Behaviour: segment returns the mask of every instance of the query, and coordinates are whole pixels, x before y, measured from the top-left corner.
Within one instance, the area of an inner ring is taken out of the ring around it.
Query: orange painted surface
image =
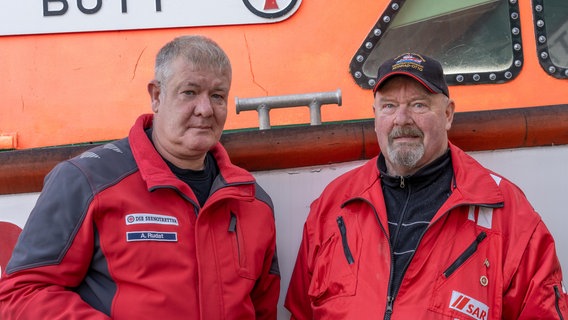
[[[2,89],[2,102],[0,106],[0,132],[17,133],[17,149],[109,140],[124,137],[139,113],[151,112],[146,85],[153,75],[153,61],[156,53],[163,44],[178,35],[195,33],[206,35],[216,40],[226,51],[232,60],[234,76],[226,129],[249,128],[258,127],[257,113],[251,111],[235,114],[235,97],[241,98],[342,90],[342,106],[326,105],[322,106],[322,122],[370,118],[372,98],[370,91],[358,87],[349,72],[349,62],[389,1],[359,0],[314,1],[304,0],[295,14],[286,20],[273,24],[80,33],[0,37],[0,85]],[[518,77],[503,85],[450,86],[450,95],[457,100],[457,111],[489,110],[520,107],[553,105],[567,103],[568,81],[548,77],[537,62],[530,1],[522,1],[520,5],[522,22],[524,65]],[[271,125],[303,124],[309,123],[308,108],[271,110]]]

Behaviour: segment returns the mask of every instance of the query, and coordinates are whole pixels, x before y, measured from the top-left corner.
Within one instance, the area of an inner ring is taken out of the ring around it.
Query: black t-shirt
[[[212,184],[219,171],[215,160],[211,153],[208,152],[205,159],[205,165],[204,170],[195,170],[178,168],[177,166],[164,159],[173,173],[181,180],[188,184],[196,196],[202,208],[209,195]]]
[[[162,157],[170,169],[177,177],[188,185],[196,196],[201,207],[204,205],[206,200],[208,199],[212,184],[219,172],[217,164],[212,154],[208,152],[205,158],[205,165],[204,170],[199,170],[183,169],[176,166],[172,163]],[[145,130],[147,137],[152,141],[152,128]]]

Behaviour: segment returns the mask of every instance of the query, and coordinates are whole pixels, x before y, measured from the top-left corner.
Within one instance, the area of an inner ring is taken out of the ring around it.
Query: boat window
[[[557,78],[568,78],[568,19],[568,1],[564,0],[533,0],[533,10],[538,57],[541,65],[547,73]]]
[[[372,88],[375,83],[378,67],[385,59],[393,57],[405,52],[419,52],[437,59],[442,62],[448,84],[494,83],[507,81],[514,78],[520,71],[523,62],[520,29],[520,20],[517,0],[410,0],[402,1],[391,1],[352,59],[350,66],[350,71],[356,82],[363,88]]]

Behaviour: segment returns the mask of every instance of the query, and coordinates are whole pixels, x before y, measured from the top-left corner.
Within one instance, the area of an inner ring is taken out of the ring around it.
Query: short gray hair
[[[228,72],[231,77],[232,70],[229,58],[221,47],[214,41],[206,37],[198,35],[187,35],[178,37],[164,45],[157,54],[155,62],[155,77],[158,81],[163,82],[169,78],[170,74],[170,65],[176,58],[181,57],[185,58],[187,62],[199,68],[214,70],[220,73]]]

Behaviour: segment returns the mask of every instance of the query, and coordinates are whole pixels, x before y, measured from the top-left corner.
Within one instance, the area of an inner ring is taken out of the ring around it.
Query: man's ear
[[[147,88],[149,94],[151,99],[151,103],[152,109],[154,113],[158,112],[158,107],[160,103],[160,95],[161,89],[159,81],[158,81],[154,79],[148,83]]]
[[[446,130],[450,130],[451,126],[453,122],[453,118],[455,113],[455,104],[453,100],[451,99],[449,99],[445,112],[447,120],[446,125]]]

